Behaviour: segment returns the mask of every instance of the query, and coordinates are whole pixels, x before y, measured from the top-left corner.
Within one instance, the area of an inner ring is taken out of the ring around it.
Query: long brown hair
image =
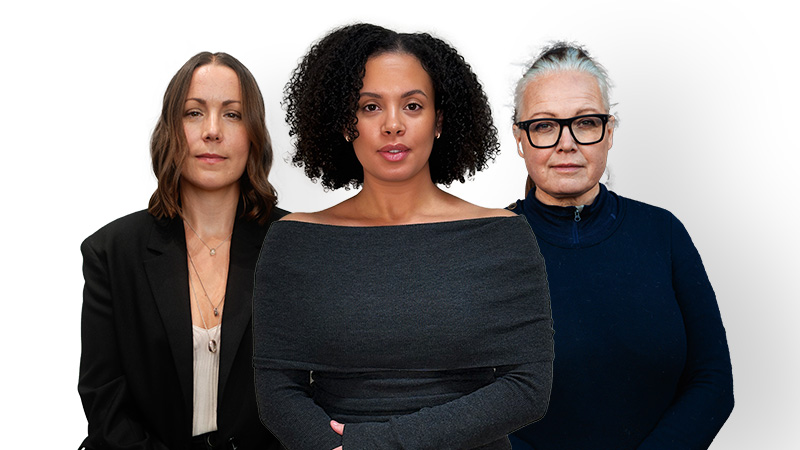
[[[188,147],[183,126],[183,112],[193,74],[197,68],[211,64],[226,66],[237,74],[242,95],[243,119],[250,142],[250,149],[245,171],[239,181],[243,207],[242,216],[264,223],[277,201],[277,195],[268,178],[273,156],[270,137],[265,122],[265,108],[262,95],[255,79],[248,69],[234,57],[225,53],[201,52],[189,59],[172,78],[164,95],[162,111],[151,138],[150,149],[153,170],[158,182],[157,188],[150,199],[148,211],[157,218],[167,217],[172,218],[182,213],[180,198],[180,182],[183,163],[188,153]]]

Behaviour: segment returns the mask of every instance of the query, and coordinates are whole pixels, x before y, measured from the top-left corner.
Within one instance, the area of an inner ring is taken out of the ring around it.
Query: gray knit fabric
[[[510,449],[506,434],[541,417],[547,408],[552,374],[553,335],[545,268],[537,243],[523,216],[382,227],[347,227],[283,221],[271,225],[256,270],[254,297],[254,362],[261,420],[290,449],[331,449],[344,444],[344,450],[369,449]],[[331,418],[346,424],[343,438],[334,433],[328,424]]]

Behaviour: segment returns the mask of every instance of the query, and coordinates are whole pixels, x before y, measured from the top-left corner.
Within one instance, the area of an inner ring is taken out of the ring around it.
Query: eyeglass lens
[[[599,117],[580,117],[568,124],[577,143],[583,145],[595,143],[603,139],[604,125],[603,120]],[[541,120],[530,124],[528,130],[528,134],[532,144],[538,147],[550,147],[556,145],[562,132],[560,122],[548,120]]]

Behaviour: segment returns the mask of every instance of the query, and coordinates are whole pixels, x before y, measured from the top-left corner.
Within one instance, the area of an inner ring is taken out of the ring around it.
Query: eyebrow
[[[401,98],[406,98],[415,95],[421,95],[428,99],[427,94],[423,91],[419,89],[415,89],[405,93],[401,95]],[[364,97],[377,98],[379,99],[383,97],[379,94],[371,92],[360,92],[360,97]]]
[[[187,97],[186,102],[193,101],[197,102],[203,105],[207,104],[206,100],[199,98],[188,98]],[[222,106],[227,106],[234,103],[241,103],[241,101],[237,100],[227,100],[222,102]]]
[[[588,114],[603,114],[602,109],[601,112],[597,112],[598,110],[594,107],[585,107],[576,111],[575,116],[578,116]],[[559,116],[551,112],[547,111],[541,111],[533,115],[536,116],[544,116],[547,118],[555,118]]]

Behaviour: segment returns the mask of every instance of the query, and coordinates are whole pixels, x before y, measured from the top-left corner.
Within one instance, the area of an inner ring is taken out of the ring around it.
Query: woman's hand
[[[335,432],[341,436],[342,435],[343,435],[344,428],[344,424],[342,424],[334,420],[331,420],[330,424],[332,428]]]
[[[344,424],[342,424],[336,421],[332,420],[331,419],[330,425],[335,432],[341,436],[342,435],[343,435],[344,428]],[[334,450],[343,450],[343,446],[340,446],[333,449]]]

